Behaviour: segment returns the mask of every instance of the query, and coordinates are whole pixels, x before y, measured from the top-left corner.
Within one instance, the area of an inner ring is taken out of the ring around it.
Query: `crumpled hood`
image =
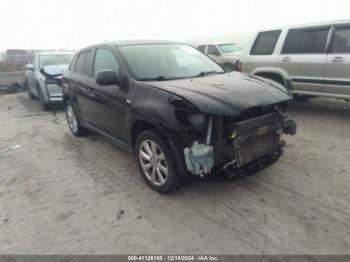
[[[202,113],[227,116],[235,116],[240,114],[247,109],[252,107],[265,106],[292,99],[290,93],[281,85],[272,81],[258,77],[235,72],[227,74],[219,74],[210,76],[168,81],[158,81],[146,82],[152,86],[170,92],[184,98],[196,106]]]
[[[63,75],[68,66],[67,64],[61,64],[57,65],[52,65],[44,66],[41,70],[42,73],[47,76],[55,77]]]
[[[46,82],[52,84],[56,84],[62,87],[62,80],[63,74],[66,70],[68,67],[69,66],[65,64],[62,64],[58,65],[52,65],[44,66],[44,67],[40,69],[40,73],[44,76],[45,76]]]

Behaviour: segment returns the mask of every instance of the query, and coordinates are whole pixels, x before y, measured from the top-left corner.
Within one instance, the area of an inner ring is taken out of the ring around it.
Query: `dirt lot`
[[[209,183],[190,181],[172,195],[160,195],[146,186],[136,168],[132,156],[110,144],[103,137],[94,135],[84,138],[75,138],[69,132],[63,111],[58,109],[50,112],[41,112],[36,101],[29,100],[26,94],[0,95],[0,152],[19,143],[20,148],[0,155],[0,254],[64,254],[141,253],[204,254],[350,254],[350,103],[339,101],[316,99],[306,103],[296,103],[290,106],[289,114],[298,122],[298,134],[293,137],[286,137],[287,145],[285,154],[278,163],[254,176],[227,183]]]

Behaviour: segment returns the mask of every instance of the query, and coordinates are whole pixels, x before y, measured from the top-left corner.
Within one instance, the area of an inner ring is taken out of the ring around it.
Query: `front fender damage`
[[[184,135],[186,138],[179,151],[183,151],[183,157],[187,174],[191,176],[204,178],[218,176],[235,177],[250,173],[253,173],[266,167],[277,161],[283,152],[284,142],[282,139],[283,134],[296,135],[296,123],[285,115],[278,109],[274,110],[257,116],[244,118],[232,118],[221,116],[207,116],[207,121],[204,132],[195,135],[191,133]]]

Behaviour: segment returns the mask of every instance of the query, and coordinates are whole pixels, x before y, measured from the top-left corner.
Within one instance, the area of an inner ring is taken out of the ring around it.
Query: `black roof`
[[[102,43],[90,45],[80,49],[77,53],[79,53],[85,50],[99,46],[107,45],[112,46],[123,46],[134,45],[153,44],[181,44],[181,42],[172,41],[160,40],[120,40],[116,41],[107,41]]]
[[[119,40],[117,41],[113,41],[112,43],[117,46],[135,45],[150,44],[165,44],[176,43],[180,43],[175,41],[157,40]]]

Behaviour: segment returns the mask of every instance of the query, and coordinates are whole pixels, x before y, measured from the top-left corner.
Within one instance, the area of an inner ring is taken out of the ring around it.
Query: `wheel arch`
[[[161,133],[159,128],[153,123],[144,119],[138,119],[134,121],[133,122],[130,129],[130,136],[133,148],[134,148],[137,137],[141,132],[148,130],[154,130],[159,133]]]
[[[288,88],[291,88],[290,84],[290,80],[289,76],[287,72],[281,69],[277,68],[257,68],[250,74],[263,77],[276,81]]]
[[[147,120],[143,119],[139,119],[134,121],[131,127],[131,141],[134,155],[136,153],[135,146],[138,135],[144,131],[152,131],[156,133],[163,141],[168,148],[172,158],[177,165],[174,168],[182,178],[185,178],[187,173],[185,166],[184,156],[177,143],[173,136],[166,135],[162,133],[162,128],[151,122]]]

